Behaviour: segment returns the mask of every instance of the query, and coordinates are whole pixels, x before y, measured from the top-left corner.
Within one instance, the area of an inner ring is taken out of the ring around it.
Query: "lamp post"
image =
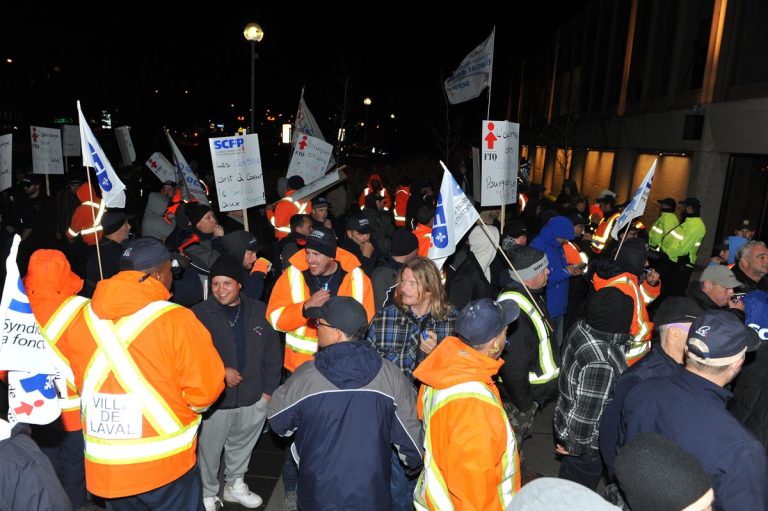
[[[365,119],[364,142],[366,146],[368,145],[369,115],[370,105],[372,104],[372,100],[370,97],[366,97],[362,100],[365,107]]]
[[[264,30],[256,23],[248,23],[243,32],[244,38],[251,43],[251,80],[250,97],[251,101],[250,112],[250,129],[249,133],[255,133],[255,60],[259,57],[255,50],[255,43],[261,41],[264,36]]]

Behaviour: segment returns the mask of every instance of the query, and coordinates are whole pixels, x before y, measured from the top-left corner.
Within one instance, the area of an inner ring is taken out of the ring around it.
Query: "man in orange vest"
[[[395,192],[394,219],[396,227],[400,228],[406,226],[406,218],[407,204],[411,194],[411,190],[410,185],[405,183],[398,186]]]
[[[595,232],[592,236],[591,246],[593,253],[597,255],[604,254],[606,255],[610,253],[610,247],[606,250],[612,243],[613,239],[611,236],[611,232],[615,223],[621,212],[615,207],[616,197],[615,193],[610,190],[603,190],[597,199],[597,201],[603,214],[603,218],[601,219]]]
[[[432,231],[432,226],[435,212],[434,207],[426,206],[421,206],[416,214],[417,227],[412,232],[417,237],[419,245],[418,255],[424,257],[428,257],[429,248],[431,247],[432,243],[431,235]]]
[[[81,203],[75,210],[71,219],[69,228],[66,233],[71,243],[76,237],[80,236],[84,243],[91,246],[95,245],[101,238],[101,220],[105,211],[105,207],[97,193],[94,187],[85,182],[77,190],[76,194]]]
[[[53,352],[60,360],[60,367],[70,367],[69,361],[58,351],[57,344],[64,331],[89,300],[76,295],[83,288],[83,280],[71,271],[70,265],[63,253],[57,250],[39,249],[32,254],[26,275],[23,280],[33,313],[42,333],[53,348]],[[86,495],[82,427],[80,421],[80,397],[75,386],[74,377],[70,369],[65,376],[67,388],[67,396],[59,399],[61,414],[59,420],[52,424],[35,428],[34,437],[41,449],[48,457],[74,509],[78,509],[86,503]]]
[[[365,200],[368,195],[373,193],[382,197],[384,201],[384,211],[388,211],[391,207],[391,198],[388,191],[383,185],[380,176],[377,174],[371,174],[367,186],[361,193],[358,200],[358,203],[361,209],[365,206]]]
[[[290,225],[290,220],[293,215],[300,214],[309,214],[312,210],[311,203],[307,201],[297,200],[292,199],[292,195],[299,189],[305,186],[304,180],[299,176],[292,176],[287,180],[288,188],[284,197],[277,202],[272,210],[267,209],[267,217],[274,229],[277,240],[281,240],[291,232]]]
[[[202,503],[201,481],[196,465],[197,431],[202,413],[216,400],[224,387],[224,367],[208,332],[190,310],[167,301],[173,279],[169,252],[160,241],[150,238],[141,238],[127,244],[120,262],[121,272],[98,283],[92,300],[73,321],[57,345],[70,362],[82,401],[82,421],[85,444],[86,486],[91,493],[105,498],[108,510],[141,509],[198,511]]]

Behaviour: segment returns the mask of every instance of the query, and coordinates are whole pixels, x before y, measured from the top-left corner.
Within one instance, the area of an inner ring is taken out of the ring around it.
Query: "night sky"
[[[75,100],[80,99],[89,118],[103,108],[113,113],[115,125],[130,124],[137,135],[164,127],[187,130],[205,126],[209,120],[231,126],[248,124],[250,93],[250,46],[241,33],[248,21],[260,23],[266,35],[257,46],[256,119],[266,111],[294,116],[302,85],[306,86],[305,99],[328,139],[337,121],[335,115],[340,110],[344,75],[350,76],[348,121],[364,117],[362,98],[368,96],[374,100],[369,112],[371,122],[393,122],[389,114],[395,114],[399,133],[414,148],[431,145],[430,126],[439,120],[442,101],[440,78],[447,78],[465,56],[490,34],[495,22],[497,28],[491,117],[505,117],[509,81],[519,65],[519,57],[554,29],[569,13],[552,10],[553,2],[539,1],[523,7],[514,6],[516,15],[499,16],[477,12],[460,11],[435,13],[433,17],[416,16],[405,6],[372,7],[370,3],[347,9],[289,4],[265,6],[265,2],[209,3],[214,8],[189,11],[186,4],[179,4],[180,14],[158,13],[130,2],[111,3],[108,10],[122,14],[112,18],[74,11],[74,4],[36,5],[33,11],[13,6],[0,19],[1,82],[0,110],[14,112],[14,123],[51,125],[55,117],[76,117]],[[487,93],[454,109],[475,123],[486,113]],[[237,115],[245,116],[246,122],[235,122]],[[158,2],[153,7],[171,8]]]

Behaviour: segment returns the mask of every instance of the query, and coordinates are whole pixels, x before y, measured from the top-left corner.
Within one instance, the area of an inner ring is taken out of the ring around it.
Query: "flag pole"
[[[488,92],[488,99],[487,112],[486,119],[490,119],[491,94],[493,66],[493,54],[495,50],[495,34],[496,26],[494,26],[492,34],[491,64],[490,69],[489,75]]]
[[[483,229],[489,240],[495,247],[498,252],[502,255],[506,262],[517,278],[516,280],[521,284],[530,298],[532,303],[549,327],[554,333],[554,327],[547,318],[547,316],[540,308],[536,300],[529,289],[526,285],[509,258],[499,245],[493,238],[487,227],[483,222],[481,218],[475,222]]]
[[[626,238],[632,224],[631,220],[627,225],[619,245],[613,259],[614,261],[618,259],[617,258],[624,242]]]

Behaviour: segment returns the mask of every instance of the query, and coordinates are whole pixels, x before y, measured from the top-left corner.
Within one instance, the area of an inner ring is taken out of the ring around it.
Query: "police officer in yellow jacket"
[[[665,236],[674,229],[681,223],[675,213],[677,204],[674,198],[666,198],[661,200],[657,201],[660,206],[660,215],[652,227],[648,235],[648,244],[651,249],[658,250]]]
[[[700,217],[701,203],[696,197],[689,197],[679,203],[684,204],[683,222],[669,232],[661,242],[661,250],[668,258],[670,263],[662,276],[665,282],[664,294],[672,296],[683,296],[697,259],[699,247],[706,233],[706,227]]]

